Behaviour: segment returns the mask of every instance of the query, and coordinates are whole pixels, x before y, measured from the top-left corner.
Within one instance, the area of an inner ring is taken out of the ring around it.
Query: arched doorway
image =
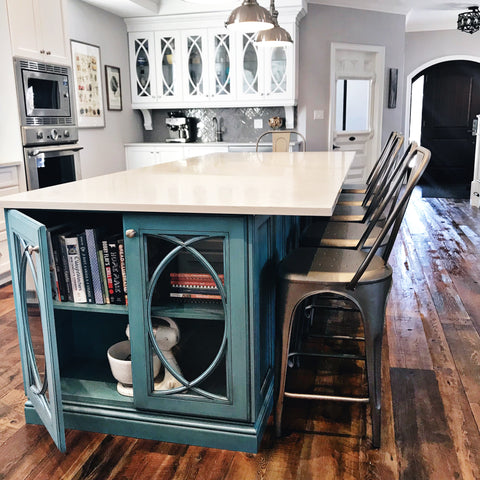
[[[451,59],[426,66],[411,77],[410,137],[432,151],[432,158],[429,166],[422,179],[422,196],[461,198],[470,198],[470,185],[473,178],[475,149],[476,138],[473,134],[472,127],[477,115],[480,111],[480,64],[476,61]]]

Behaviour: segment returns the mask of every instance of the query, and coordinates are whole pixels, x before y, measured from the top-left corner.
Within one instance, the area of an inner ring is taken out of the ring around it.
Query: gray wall
[[[66,12],[66,27],[68,38],[100,46],[100,54],[105,116],[105,128],[82,128],[79,132],[79,143],[85,148],[81,152],[82,175],[85,178],[118,171],[125,169],[124,143],[143,141],[142,123],[139,113],[131,109],[127,32],[125,22],[119,17],[80,1],[76,0],[68,0]],[[110,111],[106,109],[104,65],[110,65],[120,67],[121,77],[123,111]]]
[[[387,137],[389,132],[393,130],[403,131],[404,99],[404,74],[405,16],[353,9],[309,4],[307,14],[300,23],[299,40],[300,44],[299,65],[299,99],[297,112],[298,129],[306,134],[308,150],[323,150],[328,148],[328,127],[330,84],[330,46],[332,42],[354,43],[385,46],[385,95],[383,117],[383,142]],[[390,68],[398,68],[399,78],[397,104],[395,109],[387,109],[388,80],[387,73]],[[313,109],[324,110],[325,120],[313,120]]]
[[[405,75],[407,76],[418,68],[427,63],[443,57],[453,56],[465,58],[469,56],[477,58],[480,62],[480,33],[471,35],[457,30],[441,30],[443,31],[410,32],[406,34]]]

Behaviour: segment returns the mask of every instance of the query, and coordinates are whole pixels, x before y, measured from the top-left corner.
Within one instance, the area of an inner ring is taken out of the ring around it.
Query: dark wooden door
[[[476,115],[480,113],[480,64],[467,61],[451,61],[435,65],[422,72],[424,76],[424,87],[421,144],[432,151],[431,161],[422,179],[423,189],[427,196],[469,198],[470,184],[473,178],[475,141],[476,137],[472,135],[472,125]]]

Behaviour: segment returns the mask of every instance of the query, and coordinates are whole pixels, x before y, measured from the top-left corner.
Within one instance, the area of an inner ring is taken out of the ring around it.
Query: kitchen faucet
[[[219,122],[216,117],[213,117],[213,123],[215,134],[215,141],[218,142],[222,142],[222,130]]]

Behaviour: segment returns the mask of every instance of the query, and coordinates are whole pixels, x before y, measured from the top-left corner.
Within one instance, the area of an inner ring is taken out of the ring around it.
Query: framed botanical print
[[[107,108],[109,110],[122,110],[122,99],[121,86],[120,69],[117,67],[105,65],[105,78],[106,86]]]
[[[73,70],[77,117],[78,127],[105,127],[100,62],[100,47],[75,40],[71,40],[71,47]]]

